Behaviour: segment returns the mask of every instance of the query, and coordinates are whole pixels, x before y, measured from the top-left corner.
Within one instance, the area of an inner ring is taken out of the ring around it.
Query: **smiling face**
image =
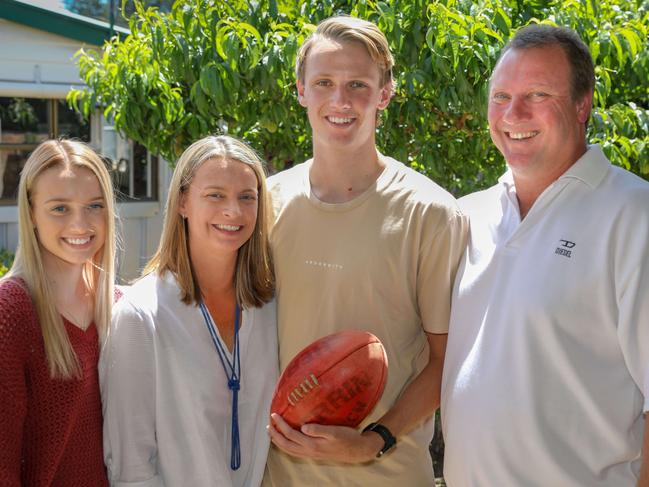
[[[499,62],[493,74],[490,87],[488,116],[491,138],[505,158],[515,177],[533,180],[555,180],[586,152],[585,125],[589,115],[592,98],[592,92],[575,101],[571,95],[571,68],[565,53],[559,46],[542,48],[512,49],[506,52]]]
[[[45,267],[62,264],[81,265],[94,257],[104,245],[106,232],[106,215],[105,202],[98,179],[89,168],[74,166],[67,168],[59,164],[44,170],[36,179],[31,192],[31,212]]]
[[[213,255],[214,253],[229,254],[235,258],[239,249],[251,236],[255,228],[258,209],[258,182],[254,170],[247,164],[234,160],[221,158],[206,160],[196,171],[189,186],[183,195],[179,209],[181,215],[187,218],[190,255]]]
[[[311,48],[305,61],[304,81],[297,81],[298,99],[301,105],[306,108],[313,133],[314,147],[344,149],[348,150],[363,147],[370,147],[374,150],[377,111],[385,108],[389,102],[391,93],[390,84],[381,85],[381,74],[379,68],[362,44],[355,42],[339,42],[323,39],[316,42]]]

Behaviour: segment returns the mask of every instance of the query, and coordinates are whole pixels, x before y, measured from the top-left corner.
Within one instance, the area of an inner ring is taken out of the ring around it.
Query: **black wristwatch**
[[[384,441],[384,445],[381,450],[377,453],[376,457],[379,458],[382,456],[396,445],[397,441],[393,434],[392,434],[388,428],[381,424],[377,423],[371,423],[365,427],[362,432],[372,431],[378,434],[382,437]]]

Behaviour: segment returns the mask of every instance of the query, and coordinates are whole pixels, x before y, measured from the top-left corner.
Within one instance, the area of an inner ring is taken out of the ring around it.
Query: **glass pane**
[[[6,148],[0,148],[0,192],[2,200],[12,200],[8,202],[13,205],[17,194],[18,185],[20,174],[29,155],[31,150],[12,149]]]
[[[107,161],[111,174],[118,199],[123,200],[128,199],[131,195],[130,183],[131,175],[131,163],[132,155],[131,144],[126,140],[120,136],[113,126],[104,124],[102,132],[102,144],[101,153]]]
[[[145,147],[135,142],[123,138],[108,121],[102,118],[101,153],[108,164],[119,201],[134,201],[157,200],[157,196],[158,161],[157,157],[149,155]]]
[[[134,143],[133,152],[133,193],[134,197],[141,200],[148,199],[157,199],[157,176],[158,160],[156,156],[150,156],[147,158],[148,152],[145,147],[137,143]]]
[[[130,195],[129,180],[130,182],[130,164],[128,159],[122,157],[118,159],[113,159],[107,158],[108,165],[112,178],[115,191],[119,201],[124,201],[129,199]]]
[[[0,97],[0,143],[15,144],[35,144],[40,142],[49,138],[51,132],[50,121],[50,105],[49,100],[41,99],[33,99]]]
[[[73,138],[86,142],[90,142],[90,125],[89,121],[84,121],[80,115],[73,110],[69,108],[65,100],[58,100],[58,137]]]

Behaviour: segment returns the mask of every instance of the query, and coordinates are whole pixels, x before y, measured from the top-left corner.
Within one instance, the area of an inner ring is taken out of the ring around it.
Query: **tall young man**
[[[336,17],[323,21],[299,50],[297,65],[297,90],[300,104],[306,108],[313,135],[313,158],[270,179],[269,183],[276,205],[277,220],[272,239],[276,269],[279,322],[280,364],[282,370],[296,353],[317,338],[345,329],[365,329],[377,335],[385,346],[389,363],[388,383],[379,404],[359,429],[311,424],[294,431],[279,416],[273,415],[269,429],[273,443],[265,479],[265,486],[345,485],[404,486],[435,485],[428,445],[433,435],[433,413],[439,404],[441,373],[447,335],[452,282],[466,241],[467,223],[452,197],[433,182],[399,162],[378,152],[375,142],[378,113],[387,107],[393,91],[393,60],[385,37],[373,23],[350,17]]]

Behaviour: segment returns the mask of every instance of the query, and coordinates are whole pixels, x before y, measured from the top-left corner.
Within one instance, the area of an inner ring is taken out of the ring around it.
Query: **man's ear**
[[[299,80],[296,81],[297,92],[298,102],[299,102],[301,106],[306,107],[306,104],[304,100],[304,87],[303,83]]]
[[[381,90],[380,95],[379,103],[377,109],[381,110],[385,109],[388,105],[391,99],[393,92],[392,85],[392,81],[387,82]]]
[[[593,92],[591,91],[584,95],[583,95],[581,99],[577,101],[576,107],[577,111],[577,119],[579,123],[583,124],[587,123],[592,108]]]

